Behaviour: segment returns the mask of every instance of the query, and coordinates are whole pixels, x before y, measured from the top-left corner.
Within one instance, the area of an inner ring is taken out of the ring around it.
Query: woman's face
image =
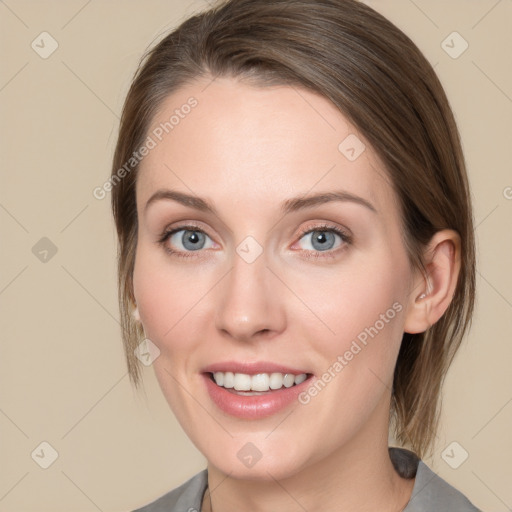
[[[401,222],[397,200],[382,165],[367,142],[327,99],[294,87],[254,87],[227,78],[194,83],[169,96],[155,117],[148,133],[155,143],[142,161],[136,187],[139,226],[133,289],[146,335],[161,351],[153,364],[161,389],[185,432],[214,466],[235,477],[259,479],[283,478],[337,453],[387,441],[390,388],[414,281],[401,236]],[[236,392],[212,382],[212,372],[227,385],[239,388]],[[247,395],[247,385],[257,389],[279,388]],[[277,374],[292,374],[282,380]]]

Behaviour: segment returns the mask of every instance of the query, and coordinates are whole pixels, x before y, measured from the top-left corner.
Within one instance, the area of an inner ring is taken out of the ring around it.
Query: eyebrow
[[[287,214],[319,205],[337,201],[342,202],[351,202],[362,206],[368,209],[373,213],[377,213],[376,208],[367,200],[359,196],[344,190],[338,190],[339,191],[317,193],[313,195],[305,195],[289,199],[283,202],[281,208],[283,214]],[[149,206],[157,201],[166,200],[171,200],[179,203],[183,205],[200,211],[212,213],[213,215],[219,216],[214,206],[206,200],[202,198],[173,190],[167,189],[159,189],[148,200],[144,208],[145,213]]]

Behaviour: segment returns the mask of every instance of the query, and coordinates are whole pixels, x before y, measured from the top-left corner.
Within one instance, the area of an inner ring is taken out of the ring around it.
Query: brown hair
[[[452,302],[440,320],[422,334],[404,334],[395,370],[392,397],[392,416],[396,439],[421,456],[432,444],[438,422],[440,389],[447,370],[471,321],[475,289],[475,252],[470,194],[458,130],[446,95],[432,67],[413,42],[400,30],[376,11],[354,0],[228,0],[187,20],[147,52],[142,59],[124,104],[113,164],[112,206],[118,234],[118,279],[122,334],[131,381],[137,387],[140,380],[140,366],[133,352],[142,337],[141,329],[130,316],[134,303],[132,278],[137,240],[137,218],[135,188],[138,164],[119,181],[119,171],[143,144],[155,112],[167,96],[198,77],[235,77],[263,86],[267,84],[299,86],[320,94],[331,101],[368,140],[383,162],[399,200],[403,222],[404,241],[412,265],[423,270],[422,251],[437,230],[452,228],[461,236],[461,270]]]

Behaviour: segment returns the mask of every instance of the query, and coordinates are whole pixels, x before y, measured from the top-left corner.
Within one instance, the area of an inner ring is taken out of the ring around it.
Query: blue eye
[[[210,248],[212,247],[213,243],[209,236],[201,230],[193,226],[182,226],[173,230],[164,232],[158,241],[159,243],[163,245],[166,251],[174,255],[185,257],[191,256],[188,253]],[[208,241],[211,243],[208,245]]]
[[[196,231],[181,229],[170,236],[169,239],[171,243],[175,244],[179,242],[187,250],[194,251],[205,248],[204,247],[207,235],[200,231]]]
[[[303,230],[300,234],[299,243],[300,247],[304,249],[306,258],[333,258],[338,254],[339,250],[343,250],[346,246],[352,243],[352,237],[337,227],[327,224]],[[300,243],[306,239],[306,247]]]
[[[303,239],[309,236],[310,240],[309,244],[313,249],[306,247],[305,250],[314,250],[323,251],[333,249],[336,243],[336,238],[341,238],[339,234],[336,234],[331,231],[321,230],[315,230],[307,233],[301,238]]]
[[[318,226],[302,231],[299,236],[299,246],[305,253],[306,258],[334,257],[339,252],[338,249],[342,249],[352,241],[351,236],[335,226],[327,225]],[[163,232],[158,241],[163,247],[166,252],[174,256],[186,258],[194,256],[194,252],[199,252],[204,249],[210,249],[215,245],[213,241],[204,231],[197,227],[192,225],[187,225]]]

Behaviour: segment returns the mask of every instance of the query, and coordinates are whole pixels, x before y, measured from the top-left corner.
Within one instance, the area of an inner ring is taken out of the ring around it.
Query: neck
[[[381,428],[359,433],[349,444],[340,448],[321,460],[283,479],[250,480],[233,478],[225,474],[209,462],[208,467],[208,489],[204,496],[202,512],[262,512],[270,510],[279,510],[283,512],[294,512],[299,509],[308,510],[322,510],[328,512],[346,512],[378,510],[384,512],[398,512],[404,509],[411,495],[415,479],[404,480],[395,470],[389,456],[388,447],[387,428],[384,435],[376,436],[376,431],[384,432]]]

